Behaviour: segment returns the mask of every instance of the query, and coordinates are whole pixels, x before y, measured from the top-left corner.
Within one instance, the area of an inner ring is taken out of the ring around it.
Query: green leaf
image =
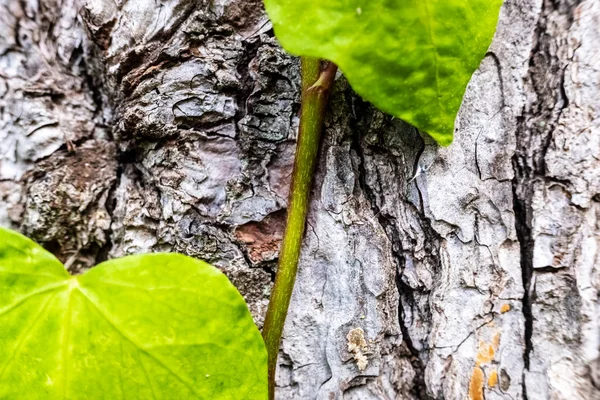
[[[266,351],[261,337],[240,294],[222,273],[206,263],[177,254],[159,254],[132,256],[100,264],[83,275],[70,276],[60,262],[37,244],[15,232],[0,227],[0,399],[50,400],[55,399],[178,399],[265,399],[267,395]]]
[[[356,92],[382,110],[406,121],[429,134],[440,144],[447,145],[452,141],[455,117],[460,107],[466,87],[473,73],[477,69],[491,42],[495,29],[502,0],[265,0],[266,9],[273,23],[275,33],[284,48],[292,54],[328,59],[338,65]]]

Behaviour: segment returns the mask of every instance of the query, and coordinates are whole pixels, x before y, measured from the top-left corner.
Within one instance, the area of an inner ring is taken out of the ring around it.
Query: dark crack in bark
[[[396,265],[396,285],[399,293],[398,322],[402,337],[403,344],[410,355],[409,359],[414,371],[412,383],[409,393],[411,398],[426,400],[432,399],[427,392],[427,386],[425,382],[425,369],[426,365],[424,359],[427,349],[419,350],[413,343],[409,329],[407,325],[408,317],[405,310],[409,308],[414,309],[414,289],[402,280],[402,276],[405,266],[405,252],[411,250],[403,248],[401,237],[405,234],[398,229],[398,221],[379,206],[382,179],[392,179],[391,175],[382,178],[374,167],[377,174],[375,181],[367,182],[369,173],[366,168],[366,163],[373,163],[373,157],[377,155],[392,160],[396,158],[389,150],[384,137],[379,137],[375,140],[372,131],[370,143],[366,138],[369,122],[360,119],[373,118],[378,112],[358,98],[352,99],[354,117],[351,125],[355,133],[352,138],[351,150],[358,154],[358,182],[373,212],[392,246],[393,257]],[[411,155],[415,158],[410,160],[410,154],[407,154],[406,164],[413,166],[411,174],[415,175],[419,167],[419,158],[425,146],[422,138],[418,137],[416,140],[422,142],[416,145],[420,148]],[[429,227],[427,236],[433,243],[439,235]],[[423,225],[428,226],[427,218],[422,213],[420,217]],[[370,157],[365,155],[366,147],[371,152]],[[401,177],[406,174],[398,172],[397,176]],[[397,169],[407,166],[398,165]],[[384,117],[386,121],[391,117]],[[376,136],[381,135],[377,131]]]

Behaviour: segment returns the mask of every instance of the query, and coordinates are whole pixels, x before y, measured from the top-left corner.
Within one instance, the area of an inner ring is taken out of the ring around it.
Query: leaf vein
[[[184,288],[176,286],[167,286],[151,288],[148,288],[135,285],[131,285],[118,282],[104,280],[100,279],[96,279],[96,281],[105,284],[127,288],[135,289],[143,291],[151,292],[159,290],[176,290],[180,292],[184,292],[191,293],[197,296],[198,292],[197,291]]]
[[[48,308],[48,306],[51,302],[56,296],[56,294],[44,302],[39,312],[35,316],[32,320],[31,324],[19,334],[16,347],[12,355],[6,362],[0,371],[0,382],[8,369],[8,368],[13,362],[21,350],[23,345],[30,337],[32,332],[35,327],[42,319],[41,318]]]
[[[12,271],[0,268],[0,273],[13,275],[34,276],[42,276],[56,278],[63,279],[66,277],[53,274],[38,272],[33,273]]]
[[[71,324],[72,300],[72,289],[68,294],[68,300],[66,314],[65,319],[67,320],[63,322],[63,326],[64,325],[61,343],[61,353],[63,353],[61,358],[63,361],[63,392],[63,399],[67,399],[68,385],[68,367],[70,364],[68,361],[69,356],[68,345],[70,337]]]
[[[84,297],[85,299],[97,309],[99,313],[119,335],[132,344],[141,352],[145,354],[166,370],[185,386],[194,394],[199,397],[199,395],[193,387],[193,385],[174,371],[174,369],[158,357],[147,350],[133,339],[127,336],[115,323],[104,310],[100,307],[87,295],[82,287],[77,288]]]
[[[15,302],[0,310],[0,317],[16,309],[26,302],[31,298],[36,296],[54,291],[62,287],[66,286],[67,282],[56,285],[50,285],[45,287],[41,289],[30,293],[17,299]]]
[[[429,0],[423,0],[423,8],[425,12],[426,16],[426,25],[428,33],[428,38],[433,51],[434,59],[435,77],[438,107],[442,108],[441,103],[441,96],[440,87],[439,80],[440,82],[439,73],[439,58],[436,44],[435,43],[433,30],[431,24],[431,13],[429,7]]]
[[[151,380],[146,368],[141,357],[139,353],[138,352],[137,357],[136,357],[144,373],[147,382],[151,392],[154,400],[157,400],[157,398],[154,387]]]

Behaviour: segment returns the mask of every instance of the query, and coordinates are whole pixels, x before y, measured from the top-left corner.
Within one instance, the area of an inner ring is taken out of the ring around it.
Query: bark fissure
[[[528,222],[528,213],[526,209],[527,205],[517,194],[517,177],[513,183],[513,197],[516,229],[520,247],[522,281],[524,290],[522,300],[522,310],[525,321],[525,328],[524,335],[525,345],[523,351],[523,358],[526,370],[530,366],[529,357],[532,348],[532,340],[533,318],[531,309],[530,290],[531,282],[533,275],[533,267],[532,260],[533,258],[530,222]],[[527,391],[524,375],[522,384],[524,400],[528,400]]]
[[[578,171],[570,159],[582,157],[574,146],[570,135],[578,136],[594,126],[593,120],[580,117],[581,101],[578,97],[569,98],[582,89],[576,85],[578,68],[586,63],[577,58],[590,56],[589,52],[577,55],[582,45],[581,29],[589,29],[582,20],[586,8],[593,4],[584,0],[544,0],[542,4],[538,23],[534,32],[534,45],[530,57],[525,86],[532,100],[525,104],[518,119],[516,132],[517,148],[513,161],[513,197],[517,232],[521,249],[521,264],[524,293],[522,310],[525,318],[525,334],[523,392],[525,399],[541,399],[544,394],[564,398],[582,392],[592,392],[593,379],[589,373],[582,370],[588,356],[580,348],[588,339],[580,333],[584,326],[594,329],[581,315],[582,304],[591,298],[582,290],[580,280],[587,280],[585,265],[578,254],[589,254],[591,242],[580,239],[589,235],[584,221],[594,219],[590,201],[594,192],[592,180],[586,180],[587,188],[579,182],[585,170]],[[556,324],[569,325],[561,337],[556,337]],[[569,374],[556,374],[562,368],[568,368]],[[564,302],[555,302],[554,298],[563,298]]]
[[[533,259],[534,241],[531,234],[532,222],[531,200],[534,192],[533,185],[535,181],[547,179],[545,157],[552,140],[552,135],[564,110],[568,107],[569,102],[564,89],[565,67],[561,67],[557,58],[551,55],[552,35],[546,32],[549,14],[562,8],[568,15],[568,30],[573,20],[574,7],[582,0],[574,0],[569,8],[559,7],[567,2],[543,0],[541,11],[541,17],[534,33],[536,46],[532,49],[529,65],[528,80],[538,98],[532,109],[524,108],[518,122],[516,134],[517,140],[517,151],[513,159],[513,167],[515,171],[515,177],[513,181],[513,193],[517,232],[521,249],[521,263],[524,292],[523,299],[523,312],[525,319],[525,341],[524,358],[526,369],[530,366],[530,353],[533,348],[532,340],[533,318],[531,307],[531,284],[534,272]],[[534,127],[534,132],[527,132],[529,128],[527,124],[532,117],[537,120],[550,122],[549,126]],[[542,71],[548,71],[558,80],[554,87],[543,79]],[[537,149],[530,140],[537,136],[541,136],[541,144]],[[524,380],[524,397],[528,398]],[[534,154],[531,159],[528,154]]]
[[[427,350],[418,350],[413,343],[409,329],[405,305],[409,308],[414,308],[413,289],[402,281],[402,276],[405,265],[405,257],[404,252],[409,250],[404,249],[401,240],[403,233],[398,228],[399,223],[394,216],[390,215],[378,205],[381,188],[381,183],[384,179],[377,170],[375,178],[371,183],[367,182],[369,174],[365,166],[367,162],[372,162],[373,152],[393,159],[394,157],[385,147],[372,143],[368,145],[360,121],[356,121],[356,110],[360,114],[364,114],[369,108],[356,105],[357,101],[353,101],[354,118],[352,120],[357,133],[352,138],[350,149],[358,156],[357,168],[358,172],[357,182],[369,205],[391,244],[392,255],[395,264],[396,276],[395,282],[398,290],[398,323],[402,336],[402,341],[409,353],[408,357],[414,370],[410,393],[416,399],[428,400],[432,398],[427,394],[427,386],[425,380],[425,369],[426,365],[423,358]],[[423,140],[419,137],[421,144],[413,160],[403,160],[406,165],[413,165],[412,176],[416,176],[420,171],[419,159],[425,147]],[[440,237],[428,226],[429,239],[434,241]],[[365,147],[370,148],[371,158],[365,154]],[[426,224],[427,218],[421,214],[422,221]],[[402,187],[410,183],[408,178]],[[423,201],[421,196],[421,205]]]

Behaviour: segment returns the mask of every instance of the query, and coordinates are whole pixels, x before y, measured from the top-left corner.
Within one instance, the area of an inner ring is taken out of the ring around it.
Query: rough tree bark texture
[[[385,116],[354,95],[342,77],[338,77],[328,116],[299,274],[281,348],[277,399],[600,399],[600,2],[596,0],[506,0],[493,46],[470,83],[457,123],[456,142],[449,148],[438,148],[401,121]],[[0,224],[19,229],[52,251],[75,273],[106,259],[139,252],[174,251],[205,259],[224,270],[245,296],[258,325],[262,325],[282,233],[298,117],[299,62],[279,49],[259,0],[97,0],[86,2],[75,0],[0,0]]]

